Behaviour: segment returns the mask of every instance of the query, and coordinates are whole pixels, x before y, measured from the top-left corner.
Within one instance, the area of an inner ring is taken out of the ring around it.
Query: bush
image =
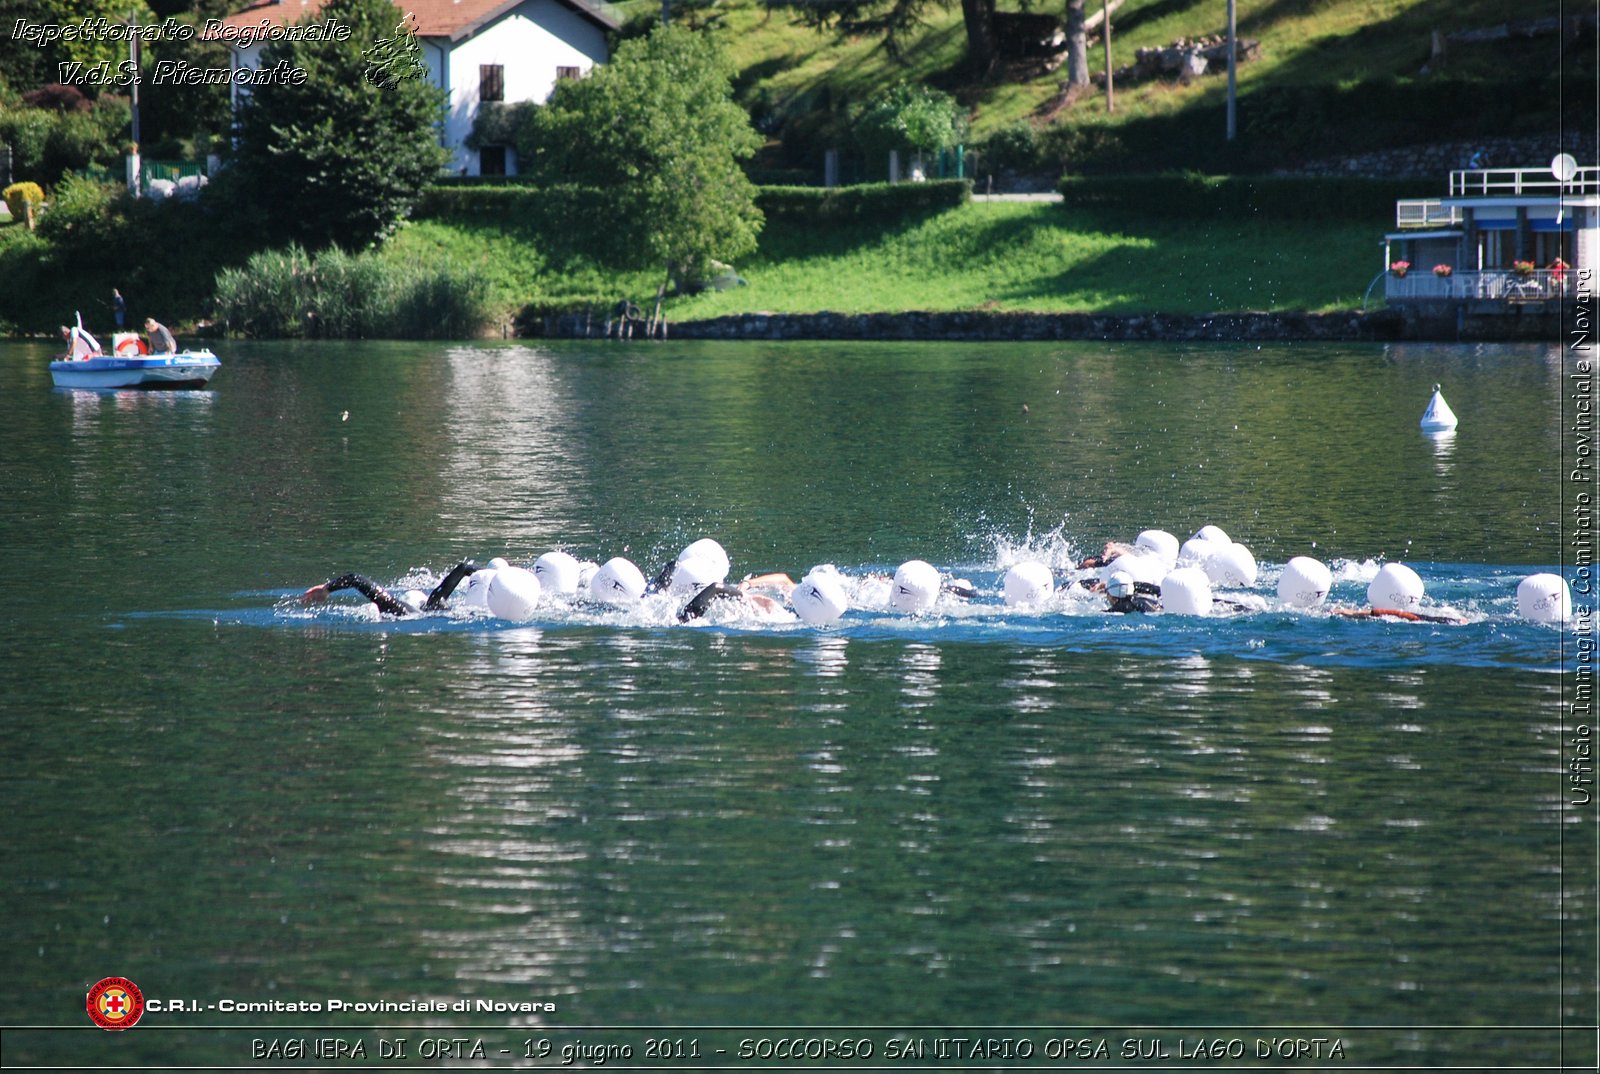
[[[1033,126],[1026,122],[1018,122],[998,130],[974,147],[980,168],[986,172],[997,173],[1025,174],[1039,171],[1043,167],[1038,135]]]
[[[883,183],[831,188],[801,187],[763,187],[758,191],[757,204],[769,221],[781,220],[819,225],[830,225],[861,221],[883,221],[936,213],[956,208],[970,200],[972,185],[969,180],[936,180],[918,183]]]
[[[1392,217],[1395,200],[1414,191],[1416,182],[1384,180],[1282,176],[1208,176],[1192,173],[1104,177],[1065,176],[1058,187],[1067,206],[1102,209],[1148,216],[1188,218],[1222,217],[1239,218],[1257,217],[1274,220],[1381,220]]]
[[[54,189],[48,210],[42,217],[38,227],[40,235],[53,243],[70,244],[87,249],[110,242],[114,228],[111,210],[113,203],[121,193],[120,187],[82,176],[68,174]]]
[[[333,247],[314,258],[293,244],[285,250],[256,253],[243,268],[222,270],[216,277],[215,292],[218,315],[232,331],[259,338],[461,338],[476,334],[489,319],[485,284],[474,275],[450,265],[432,268],[389,261],[374,253],[349,254]]]
[[[40,186],[33,182],[18,182],[6,187],[3,193],[3,199],[13,219],[19,221],[24,220],[29,204],[36,210],[44,203],[44,195]]]

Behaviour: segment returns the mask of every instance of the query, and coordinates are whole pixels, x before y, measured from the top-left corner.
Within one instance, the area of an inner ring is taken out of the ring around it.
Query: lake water
[[[335,1037],[377,1056],[380,1039],[409,1038],[405,1062],[452,1063],[419,1039],[461,1037],[484,1048],[480,1066],[596,1065],[610,1042],[610,1066],[775,1064],[818,1039],[869,1040],[872,1065],[949,1069],[956,1038],[1008,1038],[1012,1050],[966,1066],[1179,1065],[1213,1039],[1263,1065],[1310,1065],[1313,1038],[1339,1041],[1338,1066],[1547,1067],[1593,1053],[1594,992],[1594,816],[1567,801],[1564,693],[1572,683],[1572,633],[1515,617],[1516,580],[1562,562],[1563,355],[1559,348],[1256,345],[227,344],[213,391],[164,394],[52,390],[42,345],[0,344],[1,542],[13,575],[1,628],[7,832],[1,988],[7,1064],[251,1066],[251,1041]],[[352,598],[307,611],[292,596],[344,570],[422,588],[460,558],[530,560],[552,547],[654,567],[706,534],[727,546],[737,575],[832,563],[857,580],[917,557],[976,584],[979,597],[906,618],[869,595],[832,630],[730,616],[681,627],[665,599],[625,612],[550,604],[525,625],[465,612],[382,622]],[[1028,557],[1058,566],[1152,526],[1186,536],[1211,522],[1254,549],[1266,601],[1285,560],[1305,553],[1334,567],[1334,601],[1359,606],[1379,562],[1403,559],[1465,626],[1373,622],[1275,610],[1216,619],[1108,616],[1089,600],[1018,613],[998,596],[1004,569]],[[132,1032],[104,1034],[85,1018],[84,993],[110,975],[193,1009],[150,1011]],[[1429,440],[1416,425],[1436,381],[1463,422],[1453,441]],[[479,1004],[554,1003],[556,1012],[478,1011]],[[314,1003],[321,1011],[229,1010],[229,1005]],[[402,1008],[328,1010],[329,1000]]]

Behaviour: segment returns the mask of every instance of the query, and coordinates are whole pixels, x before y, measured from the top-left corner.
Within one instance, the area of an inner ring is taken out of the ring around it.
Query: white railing
[[[1439,199],[1408,199],[1396,201],[1396,227],[1402,229],[1409,229],[1455,225],[1461,224],[1463,218],[1460,207],[1444,207]]]
[[[1578,168],[1572,179],[1565,182],[1558,180],[1547,167],[1456,170],[1450,173],[1449,196],[1506,196],[1574,194],[1600,194],[1600,167],[1592,166]]]
[[[1389,301],[1410,299],[1497,300],[1511,303],[1548,300],[1571,294],[1573,275],[1571,271],[1537,270],[1526,276],[1509,270],[1460,271],[1448,276],[1438,276],[1427,270],[1412,270],[1402,277],[1390,272],[1385,284],[1385,296]]]

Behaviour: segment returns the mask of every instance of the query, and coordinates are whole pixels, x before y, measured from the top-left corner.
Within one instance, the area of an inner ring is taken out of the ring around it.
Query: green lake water
[[[1028,1040],[1031,1067],[1074,1065],[1062,1040],[1100,1041],[1158,1067],[1219,1070],[1229,1060],[1183,1061],[1199,1041],[1239,1039],[1249,1065],[1312,1065],[1255,1053],[1259,1041],[1339,1039],[1339,1065],[1546,1069],[1595,1049],[1562,1026],[1595,1022],[1594,816],[1569,804],[1565,718],[1572,635],[1513,615],[1516,580],[1563,563],[1563,357],[1559,348],[1257,345],[225,344],[212,391],[162,394],[52,390],[43,346],[0,343],[0,540],[13,574],[0,632],[5,808],[1,999],[6,1065],[251,1067],[254,1038],[409,1039],[412,1066],[425,1036],[482,1042],[484,1067],[558,1065],[536,1041],[629,1044],[640,1067],[647,1037],[696,1042],[667,1066],[739,1066],[746,1040],[870,1038],[876,1066],[950,1070],[941,1038]],[[858,608],[834,629],[556,608],[523,625],[465,614],[378,622],[351,599],[306,612],[288,598],[344,570],[422,587],[460,558],[626,555],[650,572],[693,538],[725,544],[738,574],[832,563],[858,577],[919,557],[977,584],[978,599],[917,618]],[[1033,557],[1058,566],[1151,526],[1185,537],[1210,522],[1254,549],[1263,599],[1289,556],[1315,555],[1335,568],[1335,600],[1359,605],[1377,561],[1405,560],[1466,626],[1398,624],[1269,611],[1224,619],[1012,612],[996,595],[1006,566]],[[84,993],[108,975],[197,1009],[150,1012],[128,1033],[104,1034],[86,1020]],[[228,1011],[219,1004],[329,1002],[467,1005],[466,1012]],[[1453,441],[1423,437],[1416,421],[1438,381],[1463,424]],[[554,1003],[555,1013],[476,1012],[478,1003]]]

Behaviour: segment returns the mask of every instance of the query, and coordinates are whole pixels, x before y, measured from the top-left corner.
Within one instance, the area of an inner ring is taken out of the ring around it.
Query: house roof
[[[415,17],[418,36],[459,40],[470,35],[518,6],[523,0],[404,0],[400,7]],[[248,7],[220,21],[223,27],[259,26],[264,20],[279,25],[288,25],[316,16],[327,0],[258,0]],[[618,30],[620,22],[604,0],[556,0],[606,30]],[[215,38],[221,34],[206,34]]]

